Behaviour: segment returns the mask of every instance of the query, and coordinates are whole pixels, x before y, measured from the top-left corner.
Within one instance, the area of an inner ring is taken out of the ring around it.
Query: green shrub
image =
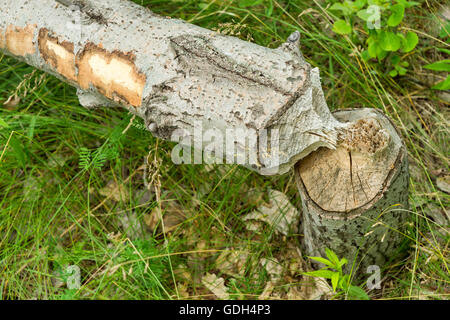
[[[362,53],[362,58],[367,61],[371,59],[375,59],[379,62],[390,65],[389,75],[393,77],[406,74],[409,63],[402,60],[398,53],[405,53],[410,52],[415,48],[418,43],[418,37],[416,33],[411,31],[403,32],[399,30],[399,26],[404,18],[406,10],[419,4],[418,2],[403,0],[366,0],[346,1],[328,0],[330,7],[327,9],[337,17],[333,26],[333,31],[338,34],[343,35],[349,35],[354,43],[358,45],[363,45],[365,49]]]

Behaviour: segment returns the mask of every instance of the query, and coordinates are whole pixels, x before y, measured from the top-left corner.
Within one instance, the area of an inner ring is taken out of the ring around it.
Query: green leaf
[[[396,66],[396,70],[398,71],[399,75],[403,76],[404,75],[407,73],[407,69],[404,68],[400,66]]]
[[[424,68],[435,71],[443,71],[450,72],[450,60],[443,60],[437,62],[425,65]]]
[[[351,285],[348,291],[349,295],[357,299],[364,300],[370,300],[370,299],[366,292],[362,289],[360,287],[354,286]]]
[[[397,70],[394,69],[390,71],[389,74],[391,77],[396,77],[398,74]]]
[[[13,153],[18,161],[21,165],[22,167],[26,167],[27,163],[28,163],[27,159],[28,159],[26,152],[23,145],[19,139],[18,139],[13,135],[12,135],[10,140],[10,144],[13,150]]]
[[[342,258],[339,263],[341,267],[347,263],[349,261],[345,258]]]
[[[340,262],[339,259],[335,253],[331,250],[327,248],[325,250],[328,258],[333,264],[336,270],[341,270],[340,266]]]
[[[377,53],[380,48],[381,48],[378,42],[370,42],[368,46],[368,53],[371,58],[375,58],[377,57]]]
[[[344,276],[340,278],[338,286],[345,291],[347,291],[348,286],[349,282],[349,276],[350,275],[346,274]]]
[[[364,61],[368,61],[371,57],[368,51],[369,50],[363,50],[365,51],[361,52],[361,56]]]
[[[447,76],[446,80],[440,82],[433,86],[432,89],[437,90],[450,90],[450,75],[448,76]]]
[[[347,16],[351,14],[352,12],[352,10],[348,7],[344,5],[341,3],[335,3],[328,9],[336,11],[341,11],[341,13],[345,16]]]
[[[401,38],[392,32],[388,31],[381,31],[379,35],[380,46],[383,50],[388,51],[396,51],[400,49],[401,43]]]
[[[357,0],[352,2],[352,7],[356,8],[355,9],[355,11],[359,10],[364,7],[367,4],[367,0]]]
[[[399,4],[392,5],[390,9],[392,13],[388,19],[387,24],[392,27],[394,27],[400,24],[403,19],[404,15],[405,8],[402,4],[398,3]]]
[[[245,8],[255,6],[260,4],[264,1],[262,0],[240,0],[238,6],[241,8]]]
[[[345,20],[339,19],[340,20],[336,20],[333,26],[333,30],[335,33],[343,35],[351,33],[352,29],[352,28]]]
[[[365,21],[369,21],[369,20],[372,16],[373,14],[368,11],[367,9],[364,9],[359,11],[358,10],[357,15],[358,17]]]
[[[439,37],[441,38],[445,38],[449,36],[450,34],[450,22],[448,23],[443,27],[441,29],[439,33]]]
[[[270,0],[269,3],[269,8],[268,6],[265,10],[265,14],[267,17],[271,17],[273,13],[274,8],[273,4],[273,0]]]
[[[438,51],[445,53],[449,55],[450,55],[450,50],[443,48],[437,48]]]
[[[409,7],[415,6],[420,4],[419,2],[403,0],[397,0],[397,4],[398,3],[402,5],[406,8],[411,8]]]
[[[334,273],[332,276],[331,280],[332,284],[333,292],[337,292],[336,291],[338,285],[339,279],[339,275],[338,273]]]
[[[334,266],[332,262],[324,258],[320,257],[309,257],[309,258],[317,261],[323,264],[328,266],[329,267],[333,268]]]
[[[384,59],[387,55],[387,51],[383,50],[377,36],[371,35],[368,39],[368,52],[370,57],[373,58],[378,58],[380,61]]]
[[[303,273],[304,275],[316,277],[322,277],[328,279],[332,279],[333,275],[333,274],[338,273],[330,270],[324,269],[320,269],[322,270],[319,270],[308,272]]]
[[[9,126],[1,117],[0,119],[0,127],[10,128],[9,127]]]
[[[399,58],[401,57],[397,55],[393,55],[391,59],[391,63],[394,65],[398,65],[396,64],[400,63],[401,58]]]
[[[402,38],[403,46],[403,51],[405,52],[409,52],[413,50],[416,46],[418,43],[418,39],[419,41],[417,34],[414,32],[409,31],[406,35],[406,36]]]

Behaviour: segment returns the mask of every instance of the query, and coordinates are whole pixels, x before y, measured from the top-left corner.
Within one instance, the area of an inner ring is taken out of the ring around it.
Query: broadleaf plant
[[[443,60],[429,64],[425,65],[424,68],[434,71],[437,71],[449,73],[450,71],[450,59],[445,59],[447,60]],[[441,90],[445,91],[446,90],[450,90],[450,75],[447,75],[446,79],[436,84],[432,87],[432,89],[437,90]]]
[[[339,259],[337,255],[330,249],[326,248],[325,251],[328,259],[321,257],[308,257],[314,260],[325,265],[322,269],[309,272],[302,273],[303,275],[315,277],[319,277],[331,280],[332,287],[337,296],[344,295],[351,299],[367,300],[371,299],[369,297],[363,289],[350,283],[350,275],[343,273],[342,267],[348,262],[346,258]]]
[[[331,4],[328,9],[336,17],[332,30],[339,35],[348,35],[355,44],[364,46],[365,50],[361,53],[364,60],[369,61],[378,61],[381,67],[387,66],[386,72],[392,77],[403,75],[407,72],[407,62],[400,59],[401,53],[407,53],[412,51],[417,46],[419,39],[416,33],[412,31],[404,32],[399,28],[405,16],[405,12],[410,8],[419,4],[418,2],[405,0],[327,0]]]

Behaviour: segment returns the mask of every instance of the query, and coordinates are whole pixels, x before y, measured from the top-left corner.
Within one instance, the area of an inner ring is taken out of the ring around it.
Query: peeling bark
[[[397,130],[387,117],[375,109],[354,109],[334,112],[335,118],[350,124],[340,137],[336,151],[322,148],[306,157],[297,164],[295,170],[297,185],[301,195],[303,207],[302,228],[304,249],[308,255],[326,257],[324,248],[330,248],[340,257],[345,257],[349,262],[346,267],[347,272],[351,270],[353,262],[355,262],[354,271],[364,274],[368,265],[378,265],[381,269],[388,260],[394,256],[404,238],[402,234],[407,217],[409,176],[406,149]]]
[[[147,9],[126,0],[0,0],[0,46],[3,52],[49,73],[77,88],[81,104],[87,107],[122,106],[143,118],[153,134],[167,140],[173,139],[175,129],[183,129],[194,145],[203,142],[194,137],[195,123],[201,123],[202,133],[213,128],[225,135],[227,130],[257,133],[258,139],[252,142],[237,142],[236,150],[226,152],[224,158],[229,159],[252,153],[257,155],[257,163],[243,163],[249,168],[263,174],[280,174],[286,172],[301,158],[320,147],[334,148],[340,123],[329,112],[322,91],[318,69],[313,69],[303,58],[299,48],[299,32],[295,33],[278,49],[266,48],[189,24],[182,21],[158,16]],[[263,140],[266,130],[279,132],[277,159],[266,156],[257,140]]]

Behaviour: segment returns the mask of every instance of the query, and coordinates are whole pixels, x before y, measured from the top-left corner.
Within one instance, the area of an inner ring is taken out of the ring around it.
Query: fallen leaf
[[[224,300],[228,300],[229,298],[228,288],[225,286],[224,279],[218,277],[214,274],[208,273],[202,278],[202,284],[209,290],[218,298]]]
[[[266,203],[262,205],[256,210],[243,217],[243,221],[255,220],[264,222],[270,225],[278,232],[286,236],[291,233],[296,233],[298,230],[299,217],[299,212],[289,201],[285,194],[277,190],[269,189],[269,204]],[[246,227],[251,231],[255,231],[256,225],[251,223]]]
[[[48,161],[48,165],[50,168],[63,167],[69,157],[65,155],[54,153],[56,154],[52,154]]]
[[[270,281],[268,282],[267,282],[265,287],[262,293],[259,295],[258,300],[266,300],[270,298],[273,291],[275,287],[273,283]]]
[[[190,295],[188,291],[188,285],[185,283],[181,283],[183,284],[177,284],[177,286],[179,297],[183,298],[181,299],[185,299],[189,298]]]
[[[437,188],[446,193],[450,194],[450,175],[445,175],[447,176],[439,177],[436,180],[436,184]]]
[[[313,284],[312,290],[306,291],[307,295],[305,300],[322,300],[329,299],[331,296],[333,291],[331,287],[328,283],[325,278],[317,277],[312,277]]]
[[[150,214],[144,215],[144,221],[151,231],[153,231],[158,227],[162,228],[160,224],[161,216],[163,217],[164,227],[166,233],[172,231],[183,222],[186,218],[182,208],[174,201],[166,201],[162,207],[162,215],[159,208],[160,207],[155,207]]]
[[[109,197],[116,201],[117,202],[124,201],[128,199],[129,195],[127,188],[122,184],[118,184],[113,181],[110,181],[107,185],[107,186],[99,190],[99,192],[102,196]]]
[[[305,300],[304,292],[303,292],[296,287],[297,286],[291,286],[287,294],[287,299],[290,300]]]
[[[30,176],[25,179],[23,186],[23,192],[24,198],[26,201],[30,201],[34,200],[38,198],[41,192],[41,185],[37,177],[31,176]]]
[[[231,250],[226,250],[222,252],[216,260],[216,268],[225,274],[229,275],[233,277],[243,276],[245,272],[245,266],[249,257],[249,253],[245,251],[236,250],[230,249]]]
[[[10,96],[3,104],[4,105],[6,109],[11,110],[18,106],[21,100],[18,96],[14,95]]]
[[[192,282],[192,276],[190,272],[189,273],[190,269],[185,265],[183,264],[179,264],[175,270],[174,268],[174,272],[175,276],[180,279],[185,281],[186,282]]]
[[[141,221],[137,216],[136,212],[133,211],[128,213],[124,213],[118,216],[119,222],[121,225],[125,234],[126,234],[129,239],[133,241],[137,239],[144,239],[145,237],[145,228]]]
[[[266,259],[268,258],[262,258],[260,261],[261,264],[266,270],[270,276],[272,282],[276,283],[280,280],[282,276],[283,268],[279,262],[276,258]]]
[[[427,216],[431,217],[438,225],[443,226],[447,226],[450,222],[448,218],[449,213],[444,210],[444,209],[438,207],[434,207],[426,210],[425,211]]]
[[[141,188],[143,189],[138,189],[134,191],[134,195],[133,197],[139,205],[141,205],[148,204],[154,197],[154,192],[151,191],[147,188]]]

